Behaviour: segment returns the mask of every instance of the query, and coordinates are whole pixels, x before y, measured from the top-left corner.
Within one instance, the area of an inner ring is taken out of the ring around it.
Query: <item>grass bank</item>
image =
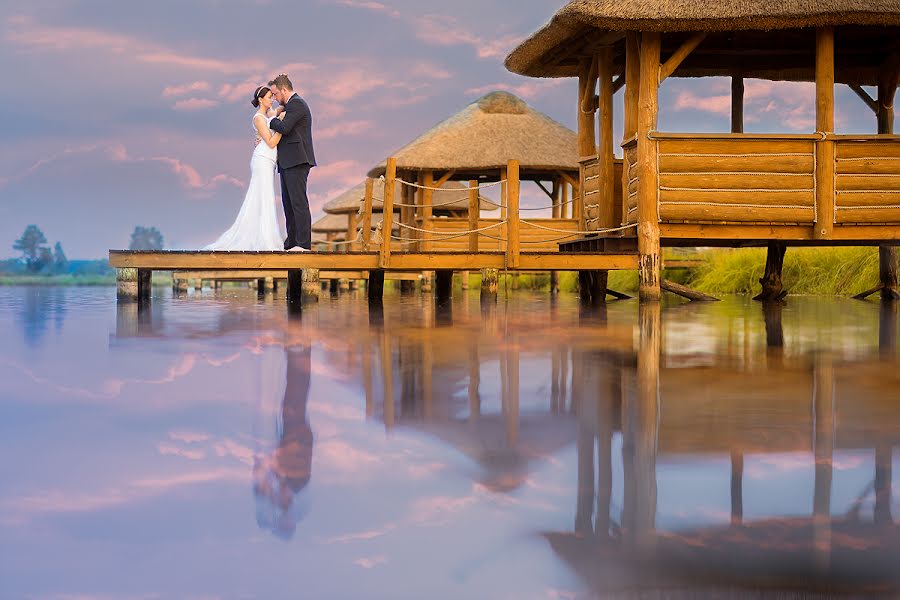
[[[879,277],[877,247],[835,247],[831,248],[789,248],[785,257],[782,281],[790,294],[847,296],[860,293],[876,285]],[[699,266],[688,269],[664,270],[663,277],[709,294],[754,294],[759,292],[759,279],[763,275],[767,250],[760,248],[742,249],[710,249],[701,251],[690,257],[700,260]],[[608,287],[617,291],[636,292],[638,288],[637,271],[611,271],[609,275]],[[549,291],[550,273],[522,273],[518,279],[519,290]],[[560,291],[577,293],[577,274],[573,272],[560,272]],[[512,275],[501,276],[500,287],[512,289]],[[480,286],[480,276],[473,272],[470,282],[471,289]]]
[[[74,275],[70,274],[56,275],[12,275],[0,274],[0,286],[116,286],[116,277],[113,273],[98,275]],[[153,286],[171,286],[171,273],[165,272],[154,272],[152,282]]]

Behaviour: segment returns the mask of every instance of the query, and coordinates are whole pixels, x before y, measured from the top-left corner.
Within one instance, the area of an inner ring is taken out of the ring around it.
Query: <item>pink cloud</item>
[[[729,95],[720,95],[704,97],[687,91],[682,91],[677,95],[674,107],[677,110],[696,110],[723,115],[729,115],[731,110],[731,99]]]
[[[412,21],[416,38],[426,43],[437,45],[467,45],[474,48],[479,58],[502,58],[521,40],[521,36],[506,36],[494,38],[487,40],[471,32],[471,29],[463,25],[454,17],[443,15],[427,15],[417,18]]]
[[[377,555],[372,557],[366,557],[360,558],[354,561],[354,565],[355,564],[364,568],[370,569],[382,564],[386,564],[388,562],[388,558],[383,555]]]
[[[167,435],[170,439],[184,443],[198,443],[206,441],[210,439],[210,435],[206,433],[189,431],[172,431]]]
[[[394,17],[400,17],[401,15],[398,11],[380,2],[363,0],[337,0],[337,4],[350,7],[365,9],[377,12],[382,12]]]
[[[466,89],[465,94],[473,96],[479,96],[496,91],[506,91],[524,98],[534,98],[542,93],[556,88],[566,82],[562,79],[549,79],[545,80],[535,80],[516,85],[512,85],[503,83],[492,84]]]
[[[330,139],[347,135],[357,135],[363,133],[372,129],[375,125],[374,121],[362,120],[356,121],[347,121],[339,122],[329,127],[316,131],[315,134],[316,139]]]
[[[238,61],[192,56],[181,51],[137,38],[95,29],[54,26],[42,24],[27,16],[14,16],[7,19],[8,30],[4,40],[18,46],[51,51],[96,50],[109,52],[148,64],[216,72],[223,74],[232,74],[265,69],[265,62],[258,60],[246,60]]]
[[[163,97],[181,96],[193,92],[209,91],[211,87],[209,83],[205,81],[196,81],[187,84],[172,86],[168,86],[164,88],[162,93]]]
[[[205,451],[198,449],[183,448],[173,444],[163,443],[157,444],[157,451],[162,455],[178,456],[192,460],[200,460],[204,459],[206,455]]]
[[[176,101],[173,107],[174,110],[183,111],[192,111],[205,110],[217,106],[218,102],[214,100],[201,98],[189,98]]]

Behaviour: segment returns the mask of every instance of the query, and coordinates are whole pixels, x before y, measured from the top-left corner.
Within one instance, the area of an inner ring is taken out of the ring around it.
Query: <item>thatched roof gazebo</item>
[[[579,151],[584,195],[597,194],[600,214],[594,229],[632,226],[624,237],[636,238],[641,261],[641,297],[647,299],[659,298],[659,246],[664,245],[771,245],[762,299],[779,297],[781,264],[786,244],[811,243],[875,244],[900,239],[900,138],[893,136],[893,103],[900,76],[900,3],[895,0],[823,0],[818,2],[725,0],[720,2],[621,0],[573,0],[507,57],[505,66],[513,72],[532,77],[579,77]],[[664,134],[657,131],[659,85],[668,77],[702,77],[723,76],[732,77],[732,125],[729,134]],[[744,78],[816,82],[816,132],[803,135],[743,134]],[[847,84],[876,115],[877,135],[834,135],[834,83]],[[612,96],[619,89],[625,89],[623,192],[618,196],[613,189]],[[896,298],[896,266],[882,277],[885,291]],[[861,87],[866,85],[877,86],[877,98]]]
[[[401,211],[400,220],[403,228],[417,227],[425,232],[425,239],[432,230],[432,207],[437,205],[430,188],[439,188],[450,181],[468,181],[470,187],[500,182],[500,221],[506,218],[504,200],[506,193],[507,165],[512,158],[519,163],[518,180],[534,181],[549,198],[553,220],[569,219],[571,223],[547,223],[574,231],[584,214],[579,205],[569,201],[570,193],[574,200],[578,179],[578,158],[575,132],[530,107],[521,99],[510,93],[497,91],[477,99],[458,113],[443,121],[391,155],[396,163],[396,178],[411,185],[403,185],[398,202],[408,206]],[[486,225],[470,214],[470,223],[441,223],[445,237],[459,231],[470,231]],[[387,173],[387,159],[369,171],[369,177],[381,177]],[[422,250],[443,249],[440,244],[422,243]],[[470,251],[478,251],[477,240],[469,246]],[[494,232],[494,239],[505,237]]]
[[[325,213],[336,215],[346,215],[345,229],[346,233],[345,239],[356,239],[356,232],[361,225],[361,216],[364,204],[367,183],[364,181],[328,201],[323,207]],[[448,181],[433,193],[433,216],[466,218],[469,210],[469,200],[467,196],[467,187],[457,181]],[[373,228],[382,221],[384,180],[373,180],[372,200],[372,220],[371,224]],[[489,211],[496,210],[496,204],[479,195],[479,211]],[[398,180],[395,184],[395,198],[402,194],[402,185]],[[401,207],[395,207],[394,212],[400,211]],[[398,231],[400,226],[395,226]],[[351,250],[356,249],[354,245]]]

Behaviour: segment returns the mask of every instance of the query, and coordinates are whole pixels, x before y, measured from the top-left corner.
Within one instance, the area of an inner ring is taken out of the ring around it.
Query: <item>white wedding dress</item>
[[[251,175],[244,201],[232,226],[214,242],[202,249],[217,251],[279,251],[284,249],[276,214],[274,176],[277,159],[277,149],[271,148],[257,136],[257,144],[252,154],[250,163]],[[256,119],[263,115],[256,113],[252,119]],[[272,120],[268,117],[267,123]]]

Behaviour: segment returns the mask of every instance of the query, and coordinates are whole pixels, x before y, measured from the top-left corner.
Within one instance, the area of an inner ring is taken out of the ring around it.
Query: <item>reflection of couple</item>
[[[260,399],[262,426],[273,431],[256,433],[267,442],[275,444],[269,448],[261,448],[255,453],[253,468],[253,491],[256,498],[257,525],[285,539],[293,535],[297,522],[305,515],[306,488],[310,480],[313,445],[313,434],[307,419],[307,404],[310,386],[311,349],[307,346],[285,348],[286,361],[285,388],[280,408],[267,403],[280,400],[280,394],[262,391],[263,395]],[[263,382],[272,380],[269,376],[277,377],[271,370],[276,371],[282,368],[282,348],[270,347],[263,354]]]
[[[251,157],[251,175],[244,201],[232,226],[217,240],[203,249],[211,250],[275,251],[280,250],[307,251],[311,246],[311,219],[307,194],[307,182],[310,169],[316,165],[311,132],[312,116],[307,103],[295,92],[288,76],[281,74],[264,86],[257,87],[250,102],[257,110],[251,119],[256,136],[256,146]],[[280,173],[282,197],[287,233],[286,239],[282,242],[275,210],[275,192],[273,176],[276,163]],[[273,99],[281,105],[276,111],[272,111]]]

